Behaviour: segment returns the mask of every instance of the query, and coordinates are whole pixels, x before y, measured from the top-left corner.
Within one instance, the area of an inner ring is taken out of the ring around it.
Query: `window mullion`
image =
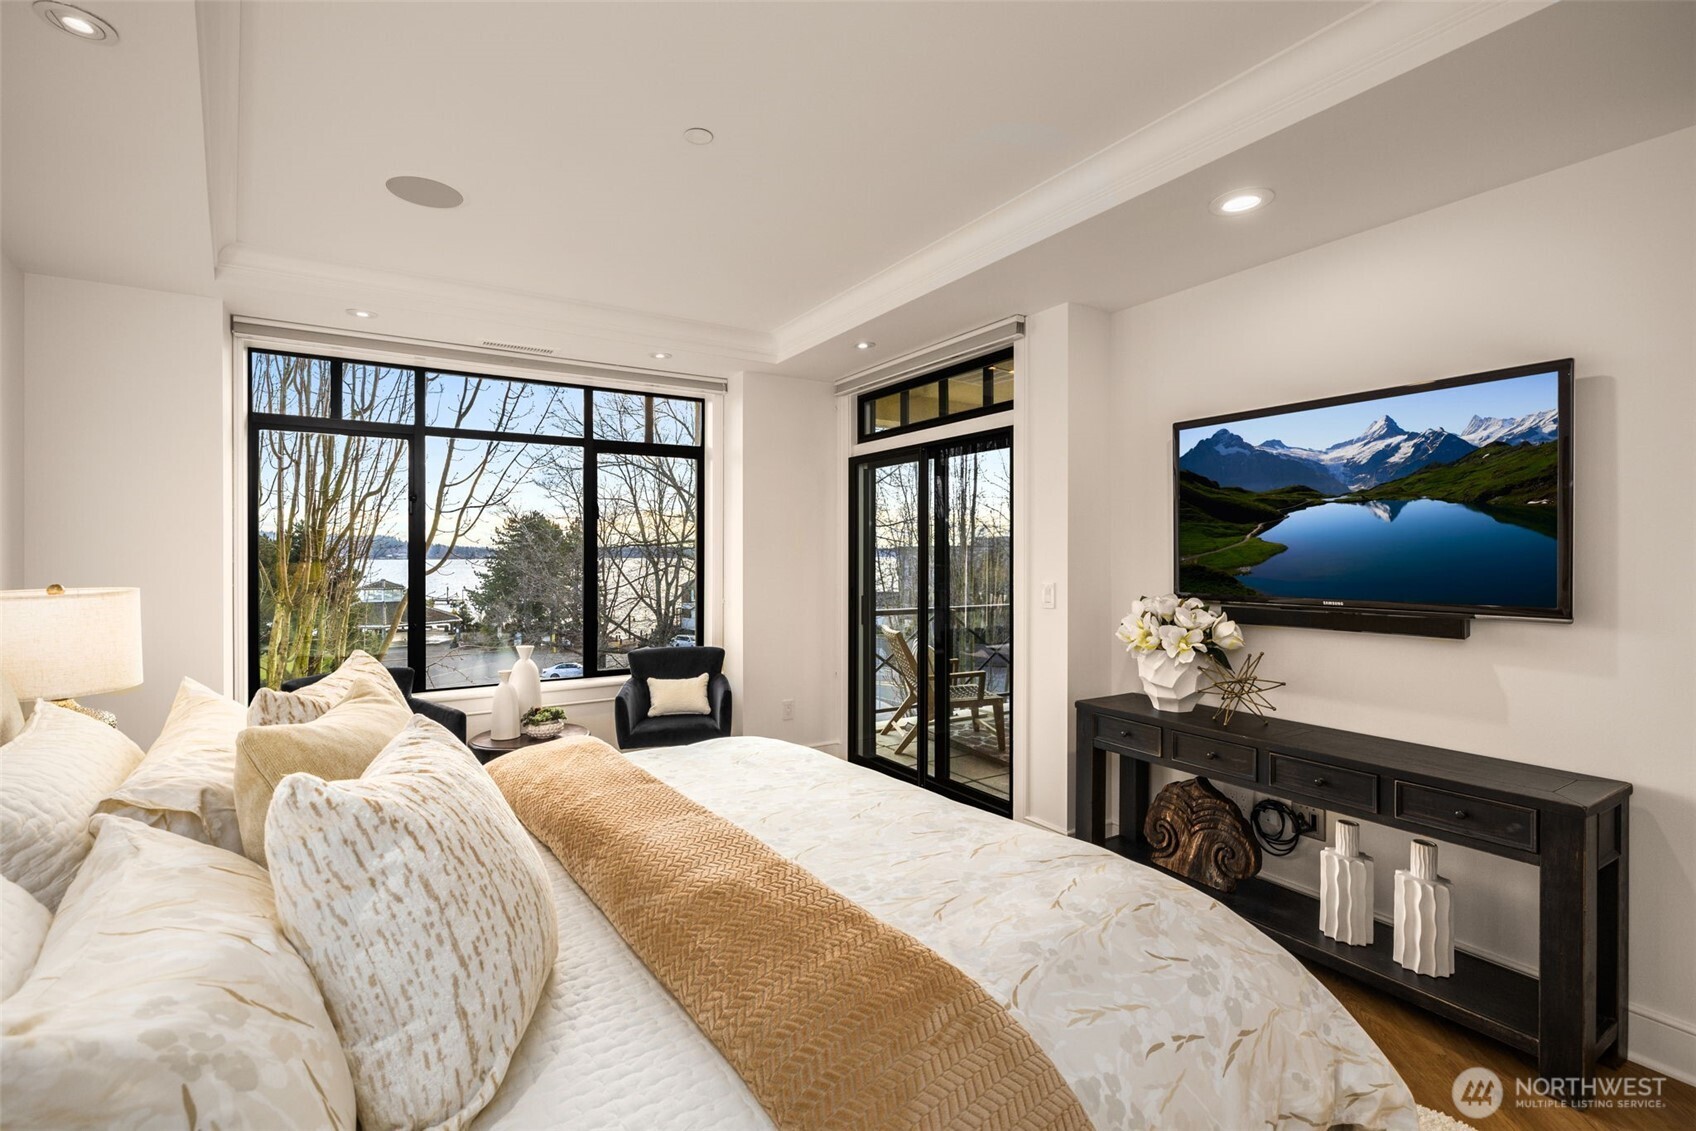
[[[415,687],[428,689],[425,591],[427,554],[426,537],[426,510],[423,497],[426,475],[425,401],[426,381],[422,368],[413,371],[414,391],[414,413],[413,432],[409,447],[408,475],[409,525],[407,622],[408,640],[408,665],[415,672]]]

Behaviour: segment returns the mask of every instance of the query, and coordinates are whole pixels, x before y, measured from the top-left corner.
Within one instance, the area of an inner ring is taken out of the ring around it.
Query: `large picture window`
[[[275,687],[289,679],[331,671],[354,649],[364,649],[391,665],[412,667],[423,689],[492,685],[528,643],[545,678],[573,678],[622,672],[634,647],[694,643],[699,636],[704,405],[700,399],[550,383],[254,349],[249,351],[249,657],[251,685]]]

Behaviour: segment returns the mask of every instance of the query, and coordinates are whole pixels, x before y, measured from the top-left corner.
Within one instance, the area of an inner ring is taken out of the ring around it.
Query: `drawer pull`
[[[1454,811],[1454,818],[1458,820],[1463,820],[1467,818],[1467,814],[1465,810],[1458,809]]]
[[[1120,737],[1128,738],[1133,737],[1133,732],[1127,729],[1121,729],[1119,732]]]
[[[1209,760],[1213,760],[1217,758],[1217,755],[1215,751],[1210,750],[1203,752],[1203,758]]]
[[[1327,785],[1327,779],[1323,777],[1315,777],[1312,783],[1314,787],[1321,788]]]

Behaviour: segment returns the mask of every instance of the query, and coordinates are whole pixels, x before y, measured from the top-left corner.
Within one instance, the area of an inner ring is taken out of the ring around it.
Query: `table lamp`
[[[52,584],[46,590],[0,590],[0,665],[19,700],[27,703],[42,697],[115,726],[117,720],[110,712],[83,707],[74,698],[139,687],[143,680],[141,619],[139,588],[66,588]]]

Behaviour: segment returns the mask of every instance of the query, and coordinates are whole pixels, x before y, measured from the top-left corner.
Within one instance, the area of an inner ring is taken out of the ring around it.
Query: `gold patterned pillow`
[[[557,930],[549,882],[536,848],[483,768],[448,731],[416,716],[356,781],[328,781],[303,773],[290,774],[277,787],[266,821],[267,852],[283,930],[314,972],[352,1068],[361,1126],[459,1128],[490,1101],[534,1012],[557,951]]]
[[[362,677],[370,679],[404,707],[407,701],[380,660],[361,650],[355,650],[335,671],[314,683],[291,693],[263,687],[254,694],[248,709],[248,726],[261,726],[308,723],[324,714],[345,698],[356,680]]]
[[[239,827],[239,847],[253,862],[266,864],[265,841],[266,815],[278,783],[288,774],[302,772],[329,780],[357,778],[409,722],[412,713],[371,679],[361,675],[339,704],[311,722],[246,728],[237,735],[234,771],[234,800]],[[385,672],[383,679],[390,690],[394,689]]]
[[[234,793],[237,735],[246,724],[246,712],[239,703],[187,677],[179,687],[163,729],[136,770],[97,807],[99,812],[122,816],[230,851],[242,851]]]
[[[7,1126],[66,1129],[149,1128],[264,1128],[268,1131],[353,1131],[355,1102],[349,1069],[311,974],[279,929],[271,886],[263,869],[232,853],[121,817],[96,816],[94,848],[60,906],[28,980],[0,1005],[0,1080]]]
[[[88,716],[38,700],[22,733],[0,751],[0,874],[20,885],[53,912],[94,842],[87,826],[100,801],[127,778],[142,758],[141,749],[119,731]]]

